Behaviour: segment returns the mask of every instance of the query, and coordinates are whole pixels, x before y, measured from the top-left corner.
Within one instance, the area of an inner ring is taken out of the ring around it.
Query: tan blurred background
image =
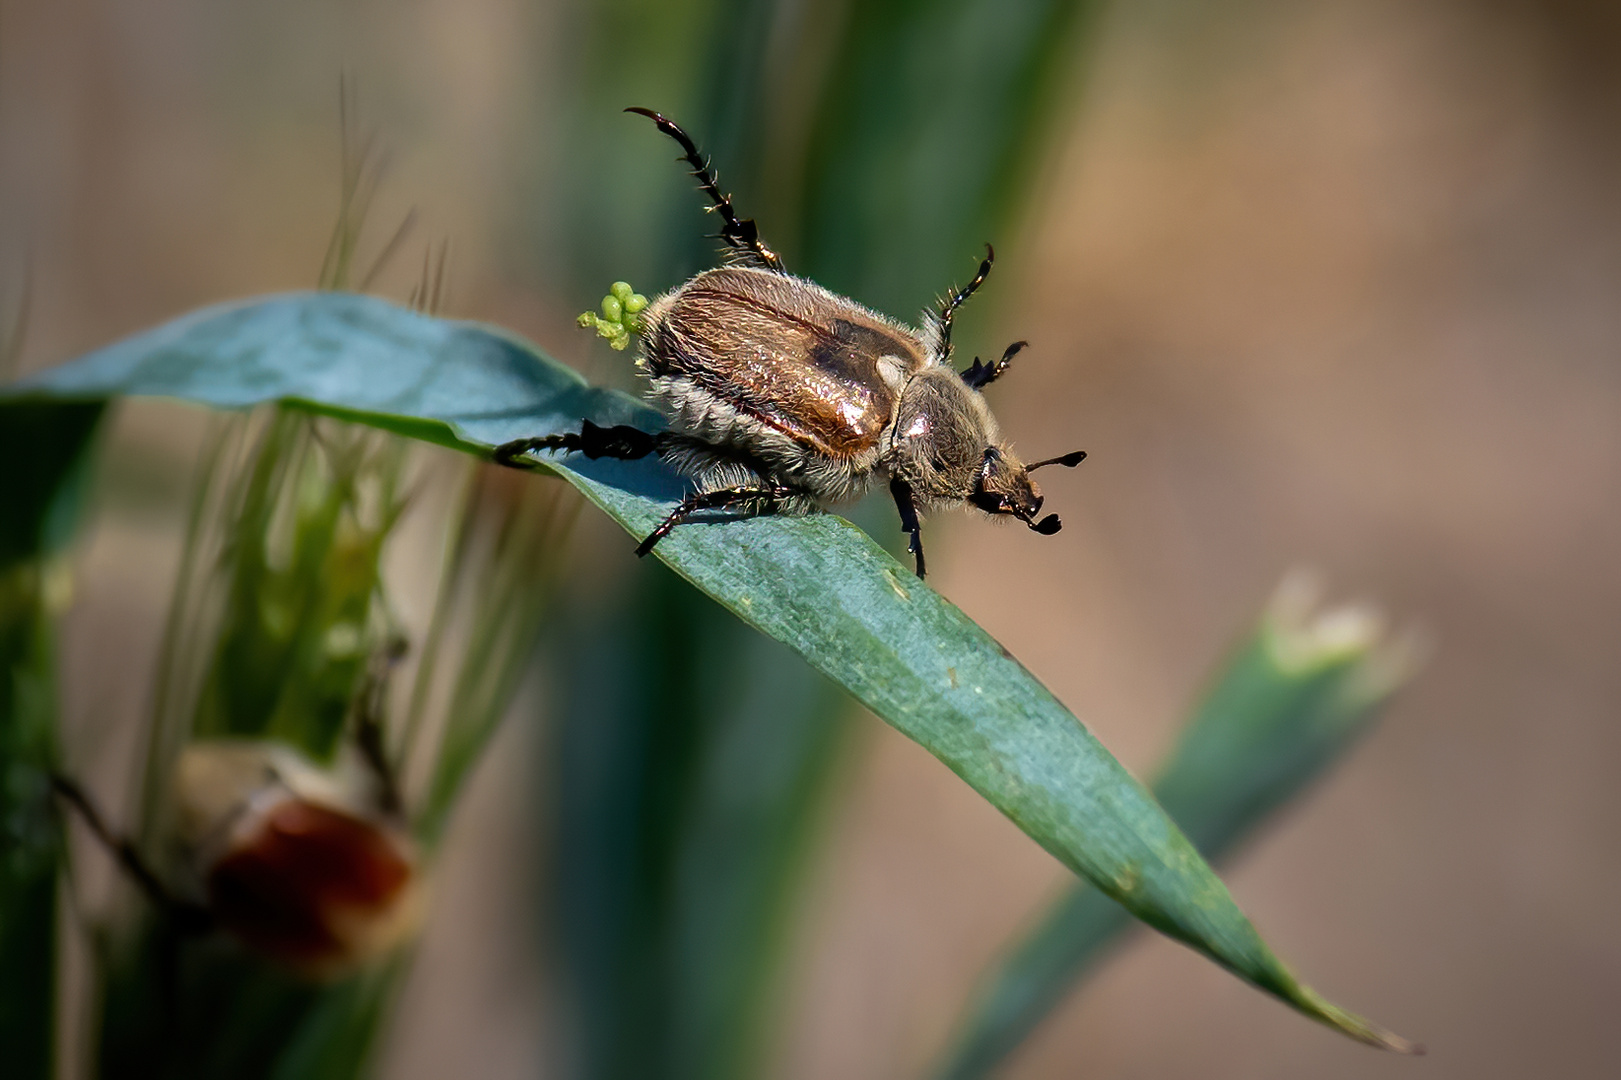
[[[1580,1077],[1621,1075],[1621,782],[1621,40],[1621,13],[1604,3],[1247,1],[1207,7],[1165,1],[1114,6],[1089,51],[1059,152],[1043,171],[1021,235],[998,239],[997,336],[1034,342],[993,396],[1005,427],[1038,456],[1085,446],[1087,465],[1045,483],[1067,529],[1052,541],[961,517],[931,529],[933,582],[1009,646],[1140,775],[1153,766],[1203,679],[1290,566],[1320,566],[1340,596],[1367,596],[1434,636],[1433,662],[1369,741],[1227,870],[1236,895],[1281,953],[1329,995],[1431,1046],[1420,1062],[1379,1055],[1304,1021],[1176,945],[1139,935],[1022,1051],[1009,1077]],[[378,222],[419,209],[416,243],[450,238],[452,314],[508,324],[589,372],[624,363],[568,324],[595,296],[545,296],[545,258],[519,226],[558,147],[548,129],[548,60],[567,48],[552,10],[517,0],[220,3],[202,0],[0,2],[0,283],[13,298],[32,275],[27,368],[52,363],[197,304],[313,283],[337,205],[337,73],[347,71],[392,154]],[[870,719],[863,723],[803,912],[775,1071],[796,1080],[916,1076],[939,1048],[979,969],[1064,882],[1060,867],[925,753]],[[531,846],[524,753],[494,753],[462,815],[423,959],[386,1059],[390,1078],[547,1076],[556,1039],[544,963],[520,947],[535,923],[521,868]],[[198,418],[150,405],[122,416],[67,642],[75,722],[116,732],[143,707]],[[577,543],[617,553],[623,538],[588,520]],[[409,258],[379,282],[402,297],[418,272]],[[87,769],[118,769],[116,738],[88,756]]]

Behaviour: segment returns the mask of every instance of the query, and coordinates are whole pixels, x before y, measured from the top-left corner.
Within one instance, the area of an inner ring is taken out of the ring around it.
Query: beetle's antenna
[[[628,107],[624,111],[643,115],[653,120],[660,131],[676,140],[684,152],[684,159],[692,168],[692,174],[698,181],[700,189],[714,202],[712,209],[720,214],[724,223],[719,238],[749,261],[757,260],[760,266],[780,272],[784,270],[780,256],[761,240],[754,219],[738,219],[732,206],[730,197],[719,190],[716,178],[691,137],[677,124],[655,111],[641,107]]]
[[[956,291],[943,301],[937,317],[938,327],[937,357],[940,363],[950,358],[951,334],[955,311],[984,283],[992,268],[995,256],[992,244],[986,243],[986,255],[975,276],[967,285]]]
[[[1075,467],[1083,461],[1087,455],[1085,451],[1075,451],[1062,456],[1043,460],[1026,466],[1027,472],[1055,464],[1070,468]]]
[[[963,380],[971,388],[978,390],[999,378],[1008,368],[1012,358],[1029,344],[1027,341],[1017,341],[1007,347],[999,360],[991,365],[984,364],[977,356],[971,366],[960,373]]]

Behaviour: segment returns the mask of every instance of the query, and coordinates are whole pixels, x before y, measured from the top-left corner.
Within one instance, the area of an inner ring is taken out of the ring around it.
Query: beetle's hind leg
[[[512,440],[494,448],[491,456],[496,463],[519,468],[526,467],[521,457],[532,452],[551,450],[581,453],[591,459],[607,457],[622,460],[637,460],[659,450],[659,437],[627,425],[601,427],[585,419],[579,432],[571,432]]]
[[[636,547],[636,556],[644,557],[677,526],[696,513],[706,510],[721,510],[745,507],[755,513],[770,513],[786,505],[795,506],[809,497],[801,489],[778,483],[760,482],[694,493],[678,504],[654,530]]]
[[[737,253],[745,263],[785,273],[780,256],[759,237],[757,225],[753,219],[739,219],[732,206],[730,196],[722,193],[708,161],[702,156],[692,138],[677,124],[655,111],[640,107],[630,107],[623,111],[640,114],[653,120],[660,131],[674,139],[682,147],[684,160],[689,164],[700,188],[713,204],[712,208],[721,216],[723,224],[719,238]]]

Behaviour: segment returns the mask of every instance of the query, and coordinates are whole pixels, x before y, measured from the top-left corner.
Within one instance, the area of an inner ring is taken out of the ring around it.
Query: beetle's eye
[[[989,479],[996,464],[1000,462],[1002,456],[999,450],[993,446],[989,446],[984,450],[980,475],[980,484],[982,488],[985,482]]]
[[[997,464],[1002,460],[1002,455],[996,447],[987,447],[983,454],[981,468],[973,491],[969,497],[969,501],[981,509],[993,514],[1005,512],[1006,502],[1004,495],[987,491],[987,485]]]

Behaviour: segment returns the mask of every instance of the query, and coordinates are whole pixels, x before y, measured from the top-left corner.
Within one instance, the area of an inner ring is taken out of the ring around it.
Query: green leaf
[[[1085,61],[1087,31],[1101,5],[1088,0],[939,0],[854,4],[839,26],[835,60],[819,81],[820,101],[806,144],[799,242],[781,241],[822,284],[893,314],[911,312],[932,304],[949,282],[938,280],[941,267],[961,285],[990,240],[1002,246],[1014,240],[1009,223],[1022,200],[1014,197],[1039,176],[1055,144],[1047,137],[1056,114],[1075,104],[1075,94],[1057,92]]]
[[[1412,670],[1413,651],[1408,642],[1380,643],[1381,623],[1367,610],[1347,607],[1313,615],[1308,583],[1293,577],[1283,587],[1256,631],[1230,660],[1195,713],[1153,789],[1161,804],[1207,858],[1216,861],[1230,854],[1277,809],[1297,796],[1372,725],[1384,704]],[[1104,951],[1131,925],[1126,913],[1096,890],[1077,884],[1056,902],[987,980],[962,1024],[941,1080],[969,1080],[989,1074],[1073,990]]]
[[[694,523],[679,528],[656,550],[659,558],[748,623],[791,647],[885,720],[942,760],[1054,856],[1150,924],[1315,1018],[1373,1045],[1409,1050],[1409,1044],[1334,1006],[1297,981],[1268,948],[1193,847],[1147,793],[1060,703],[991,637],[854,527],[832,514]],[[279,399],[476,452],[508,439],[571,429],[586,415],[599,423],[656,423],[656,414],[631,398],[590,388],[578,376],[500,331],[421,316],[379,300],[336,294],[296,294],[200,311],[23,382],[10,393],[92,399],[117,394],[155,394],[234,408]],[[566,460],[547,465],[637,537],[652,529],[682,490],[681,479],[658,463]]]

